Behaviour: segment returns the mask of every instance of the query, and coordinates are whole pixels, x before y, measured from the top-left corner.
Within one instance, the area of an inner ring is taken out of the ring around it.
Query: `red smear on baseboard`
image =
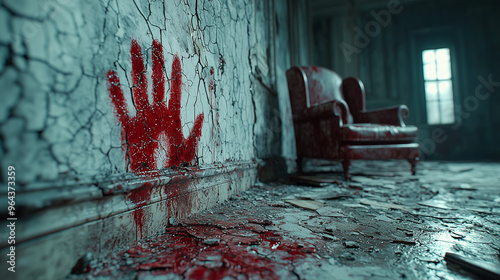
[[[152,183],[144,183],[140,188],[133,191],[127,195],[127,199],[134,203],[138,207],[134,211],[134,220],[136,227],[136,239],[142,239],[143,235],[144,219],[144,211],[143,207],[147,205],[150,200],[153,187]]]

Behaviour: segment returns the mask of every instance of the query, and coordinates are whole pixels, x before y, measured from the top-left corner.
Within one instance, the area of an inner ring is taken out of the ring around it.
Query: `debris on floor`
[[[500,164],[468,163],[462,166],[458,163],[422,162],[417,176],[408,175],[408,171],[376,176],[378,170],[391,170],[391,166],[400,163],[378,162],[367,164],[363,162],[353,163],[354,182],[343,181],[342,173],[332,169],[330,175],[325,175],[326,166],[321,166],[320,178],[331,177],[338,181],[318,188],[313,182],[313,188],[302,181],[299,185],[287,183],[259,183],[255,187],[212,209],[201,212],[186,219],[173,222],[160,235],[143,240],[102,259],[85,260],[85,266],[67,279],[83,279],[94,277],[101,279],[353,279],[473,279],[486,275],[492,279],[498,279],[500,263]],[[464,173],[468,176],[456,176]]]
[[[340,184],[338,178],[330,176],[320,175],[294,175],[290,178],[294,181],[300,184],[302,184],[310,186],[316,186],[320,187],[327,186],[333,184]]]
[[[284,201],[292,205],[303,208],[309,210],[317,210],[323,207],[325,203],[321,202],[308,200],[289,199]]]

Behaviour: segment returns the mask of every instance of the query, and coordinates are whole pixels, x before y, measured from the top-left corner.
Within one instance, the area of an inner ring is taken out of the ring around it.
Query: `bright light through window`
[[[451,124],[455,122],[452,79],[450,55],[450,49],[446,48],[439,49],[423,50],[422,55],[425,93],[427,113],[427,120],[428,124]]]

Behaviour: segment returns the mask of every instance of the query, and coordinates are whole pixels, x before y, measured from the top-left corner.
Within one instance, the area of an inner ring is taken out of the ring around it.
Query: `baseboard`
[[[15,197],[22,210],[22,214],[16,222],[16,273],[17,279],[59,279],[68,275],[78,259],[89,253],[105,255],[141,239],[163,233],[168,225],[178,219],[211,207],[228,199],[231,195],[249,189],[257,178],[257,165],[251,162],[229,164],[224,166],[214,166],[173,171],[147,178],[134,177],[129,179],[101,181],[88,186],[66,186],[55,188],[36,188]],[[1,238],[0,243],[1,266],[0,279],[12,279],[13,274],[6,269],[11,244],[7,244],[7,238]],[[8,236],[7,227],[0,229],[1,236]]]

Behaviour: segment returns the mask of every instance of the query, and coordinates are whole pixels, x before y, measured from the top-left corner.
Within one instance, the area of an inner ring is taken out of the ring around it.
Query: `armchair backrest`
[[[365,92],[363,83],[358,78],[350,77],[343,80],[342,85],[342,92],[345,100],[349,107],[351,113],[355,116],[357,116],[359,112],[362,112],[366,110]]]
[[[344,100],[341,92],[342,78],[335,72],[325,68],[316,66],[305,66],[303,67],[293,67],[287,71],[287,78],[291,104],[293,114],[300,114],[304,109],[333,100]]]

